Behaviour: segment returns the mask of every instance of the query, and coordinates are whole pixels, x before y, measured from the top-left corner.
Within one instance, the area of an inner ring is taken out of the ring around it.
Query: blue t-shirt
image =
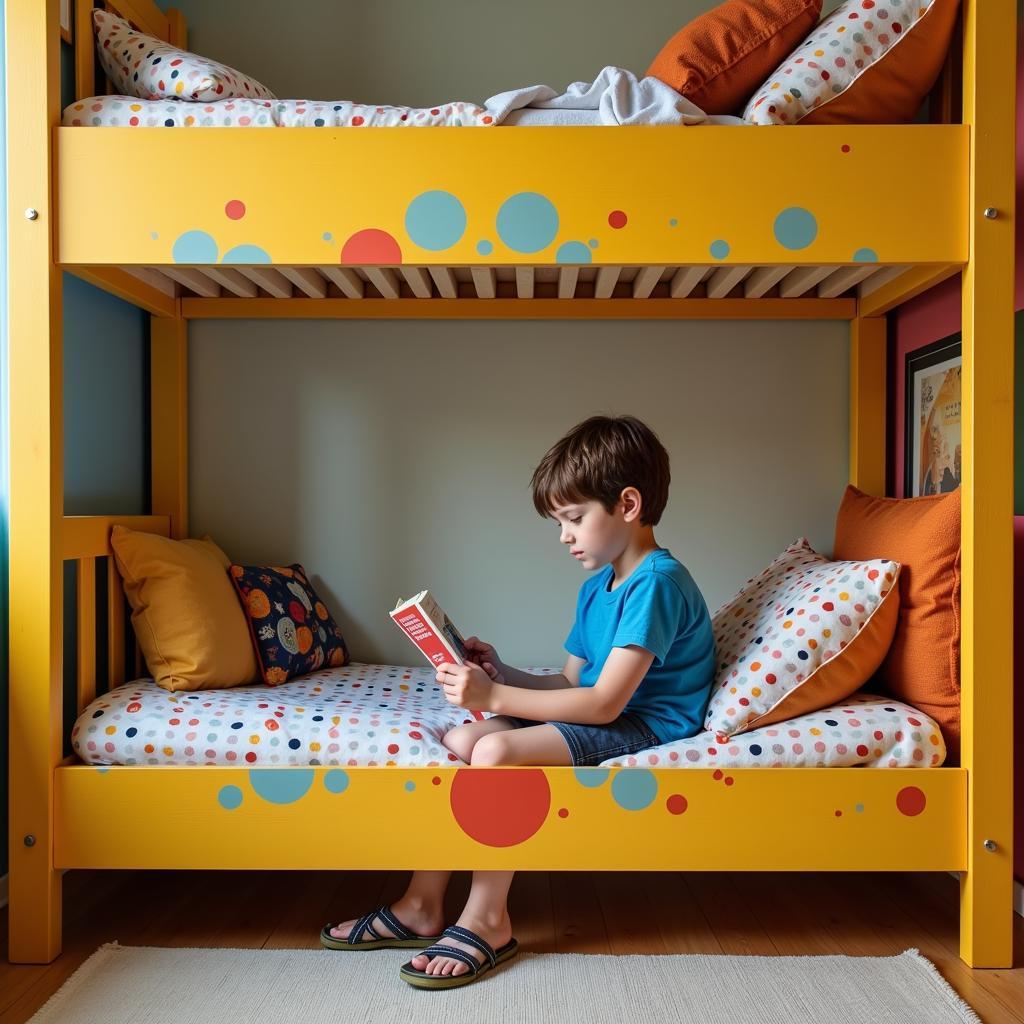
[[[636,645],[654,653],[654,661],[624,710],[639,713],[663,744],[702,732],[715,666],[714,639],[710,616],[702,594],[686,568],[663,547],[649,553],[619,587],[609,590],[615,571],[610,564],[583,583],[579,593],[575,622],[565,644],[566,651],[586,661],[580,672],[580,686],[595,686],[611,648]]]

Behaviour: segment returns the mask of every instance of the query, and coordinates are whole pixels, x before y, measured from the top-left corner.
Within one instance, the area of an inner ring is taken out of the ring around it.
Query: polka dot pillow
[[[885,559],[833,562],[814,551],[804,537],[793,543],[760,574],[747,582],[737,595],[712,617],[717,656],[717,673],[704,726],[723,738],[814,711],[842,701],[863,685],[881,664],[894,635],[899,613],[898,563]]]
[[[231,565],[229,573],[248,619],[264,683],[276,685],[326,666],[345,666],[349,661],[349,654],[341,632],[334,619],[313,588],[300,564],[287,567]]]
[[[947,54],[960,0],[846,0],[817,25],[805,41],[786,58],[750,99],[743,114],[745,120],[759,124],[832,123],[900,123],[912,121],[938,75]]]
[[[126,21],[103,10],[97,9],[92,12],[99,56],[106,74],[117,90],[128,96],[152,100],[171,98],[207,102],[230,98],[275,99],[274,95],[260,83],[223,64],[177,48],[161,40],[137,31]]]

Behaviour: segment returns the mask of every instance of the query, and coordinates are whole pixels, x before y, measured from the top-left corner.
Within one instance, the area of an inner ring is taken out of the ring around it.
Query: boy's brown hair
[[[594,416],[576,425],[547,452],[533,474],[531,482],[534,504],[539,514],[546,519],[558,505],[598,500],[610,515],[626,487],[636,487],[642,498],[640,522],[644,525],[657,525],[666,506],[670,475],[668,453],[654,432],[633,416],[612,417]]]

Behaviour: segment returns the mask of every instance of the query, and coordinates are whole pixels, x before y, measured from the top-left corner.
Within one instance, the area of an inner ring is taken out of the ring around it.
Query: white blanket
[[[593,82],[574,82],[560,95],[545,84],[516,89],[494,95],[484,105],[497,123],[517,124],[542,122],[548,124],[578,124],[584,121],[609,125],[688,125],[706,123],[709,119],[704,112],[663,82],[653,77],[638,79],[630,71],[610,66],[604,68]],[[541,119],[529,115],[534,109],[554,112]],[[580,111],[597,112],[599,119],[580,118]]]

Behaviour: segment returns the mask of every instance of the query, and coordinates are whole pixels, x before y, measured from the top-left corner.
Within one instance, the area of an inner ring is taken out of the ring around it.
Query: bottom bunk
[[[84,710],[72,732],[75,751],[92,764],[65,764],[55,771],[55,866],[83,868],[674,870],[961,870],[966,868],[966,771],[955,768],[921,771],[905,765],[940,765],[945,752],[938,725],[907,704],[861,692],[839,705],[744,734],[721,746],[709,732],[597,767],[467,767],[440,743],[446,731],[468,719],[467,712],[446,702],[429,668],[352,664],[276,685],[172,693],[139,679],[97,698]],[[842,765],[875,766],[889,770],[863,771]],[[800,767],[833,766],[831,771],[800,771]],[[775,771],[744,767],[761,762]]]

